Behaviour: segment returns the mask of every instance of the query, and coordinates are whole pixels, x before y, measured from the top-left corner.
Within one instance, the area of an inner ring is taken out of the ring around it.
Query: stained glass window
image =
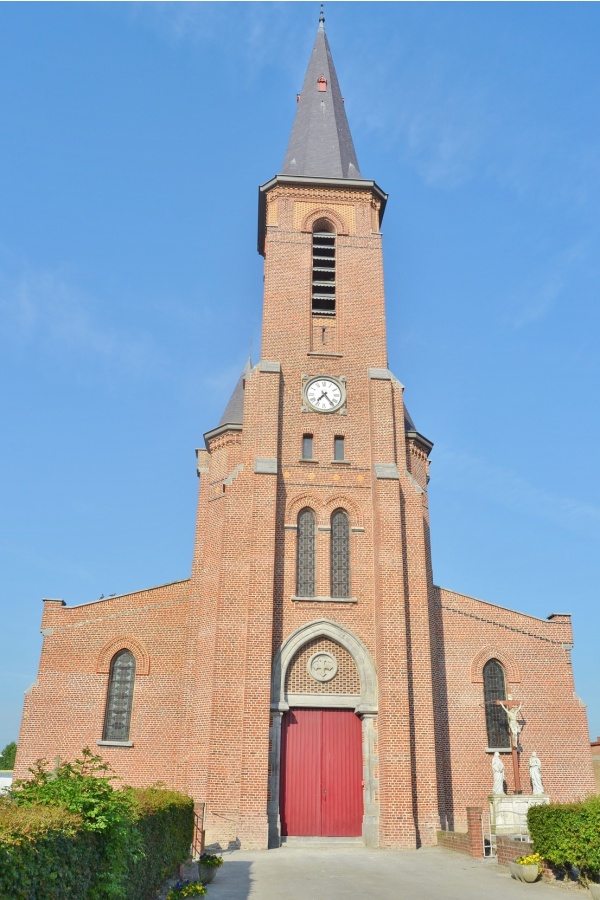
[[[111,663],[104,728],[103,739],[117,741],[129,741],[129,735],[135,676],[135,658],[129,650],[124,649],[118,652],[113,658]]]
[[[311,508],[303,508],[298,515],[297,548],[297,576],[296,595],[300,597],[313,597],[315,593],[315,514]]]
[[[495,702],[499,700],[506,700],[505,680],[503,667],[497,659],[490,659],[483,668],[484,690],[484,697],[488,746],[492,748],[510,748],[510,738],[507,718],[505,710]]]
[[[350,598],[350,563],[349,532],[349,521],[347,513],[341,509],[336,509],[331,516],[331,598]]]

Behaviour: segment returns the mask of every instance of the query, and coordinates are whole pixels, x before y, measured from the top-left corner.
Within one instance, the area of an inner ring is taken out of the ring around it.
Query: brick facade
[[[575,696],[569,656],[572,634],[568,615],[543,621],[433,586],[427,500],[429,443],[405,416],[402,384],[387,369],[381,224],[382,192],[371,182],[327,183],[326,179],[278,178],[263,188],[264,292],[261,360],[245,375],[242,423],[227,423],[207,434],[207,448],[198,452],[199,498],[191,580],[71,608],[46,600],[42,625],[45,636],[37,684],[26,698],[16,775],[22,775],[37,757],[71,756],[101,739],[110,661],[117,649],[130,648],[137,664],[129,747],[100,745],[102,754],[128,783],[147,784],[157,780],[190,793],[205,808],[207,845],[263,847],[277,842],[278,740],[288,695],[315,695],[311,705],[352,703],[363,722],[365,841],[383,847],[409,847],[435,843],[438,828],[465,830],[468,806],[486,806],[492,780],[483,706],[482,666],[493,656],[504,665],[509,692],[524,703],[523,745],[541,756],[545,789],[557,800],[573,799],[594,790],[585,711]],[[312,228],[325,219],[336,234],[336,313],[328,316],[311,314]],[[311,507],[317,520],[315,597],[296,597],[297,518],[302,508]],[[341,507],[350,517],[350,598],[330,597],[331,514]],[[336,377],[347,393],[343,407],[330,415],[310,410],[303,393],[307,376]],[[318,685],[307,673],[308,658],[319,649],[335,655],[339,670],[334,680]],[[302,436],[313,435],[313,460],[301,459]],[[345,438],[345,460],[333,461],[335,436]]]
[[[596,786],[596,792],[600,794],[600,737],[595,741],[591,743],[591,747],[593,767],[595,776]]]

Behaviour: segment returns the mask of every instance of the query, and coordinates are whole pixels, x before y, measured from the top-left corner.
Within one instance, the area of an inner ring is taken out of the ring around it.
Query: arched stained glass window
[[[331,516],[331,598],[350,598],[350,574],[349,519],[347,513],[341,509],[336,509]]]
[[[135,657],[129,650],[123,649],[114,656],[111,663],[106,708],[103,740],[114,741],[129,741],[129,735],[135,676]]]
[[[300,597],[315,597],[315,516],[313,509],[305,508],[300,511],[298,518],[297,543],[297,574],[296,595]]]
[[[493,748],[510,748],[510,737],[506,713],[503,708],[496,703],[497,700],[506,700],[506,694],[504,670],[498,659],[490,659],[483,668],[484,696],[488,747]]]

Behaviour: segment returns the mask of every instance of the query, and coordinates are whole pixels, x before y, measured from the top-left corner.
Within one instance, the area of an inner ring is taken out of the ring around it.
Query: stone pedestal
[[[498,835],[524,835],[528,834],[527,813],[529,808],[538,805],[546,805],[550,803],[549,795],[515,794],[511,795],[495,794],[488,797],[490,808],[490,823],[492,833]]]

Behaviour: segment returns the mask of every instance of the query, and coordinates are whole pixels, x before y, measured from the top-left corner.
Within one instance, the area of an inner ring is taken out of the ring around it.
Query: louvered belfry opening
[[[329,222],[321,219],[316,222],[313,229],[312,248],[312,314],[317,315],[329,315],[334,316],[336,311],[336,251],[335,244],[336,236]]]

